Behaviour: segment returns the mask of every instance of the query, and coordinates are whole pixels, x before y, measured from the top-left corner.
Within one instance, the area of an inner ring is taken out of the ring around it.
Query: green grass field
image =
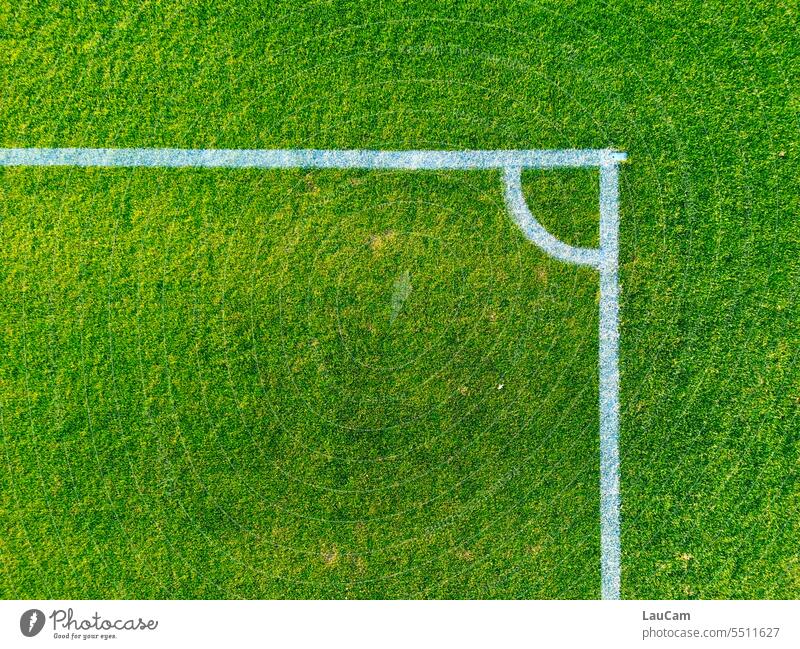
[[[596,272],[554,261],[528,242],[507,215],[497,172],[416,172],[5,168],[0,180],[0,597],[18,598],[595,598],[600,591]],[[423,3],[41,2],[0,2],[0,146],[450,149],[614,147],[630,154],[621,174],[622,595],[628,598],[800,598],[800,369],[797,6],[790,2],[701,3],[483,2]],[[597,172],[578,170],[525,173],[529,207],[552,232],[573,245],[597,246]]]

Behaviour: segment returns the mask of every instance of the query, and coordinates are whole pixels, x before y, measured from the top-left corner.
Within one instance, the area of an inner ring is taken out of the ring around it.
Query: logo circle
[[[45,623],[45,617],[43,612],[38,609],[31,609],[24,612],[20,619],[20,629],[23,635],[27,637],[32,637],[37,635],[42,629]]]

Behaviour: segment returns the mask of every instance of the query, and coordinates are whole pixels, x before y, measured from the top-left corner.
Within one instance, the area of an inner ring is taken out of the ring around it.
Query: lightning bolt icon
[[[36,623],[38,618],[37,612],[33,611],[30,616],[29,621],[29,631],[31,631]]]

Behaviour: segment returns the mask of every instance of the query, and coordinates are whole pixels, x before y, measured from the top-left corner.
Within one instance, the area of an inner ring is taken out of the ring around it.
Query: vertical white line
[[[600,168],[600,251],[599,368],[600,446],[600,506],[601,528],[601,591],[603,599],[619,599],[621,571],[619,462],[619,370],[618,366],[619,344],[619,287],[618,278],[619,222],[618,199],[618,164],[614,161],[606,161]]]

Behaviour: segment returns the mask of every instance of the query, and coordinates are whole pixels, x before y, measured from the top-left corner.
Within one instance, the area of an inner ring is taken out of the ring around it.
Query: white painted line
[[[565,262],[598,268],[600,278],[599,341],[600,495],[601,561],[601,594],[604,599],[618,599],[620,595],[621,567],[619,465],[619,324],[618,250],[619,246],[618,164],[626,159],[626,153],[605,149],[463,151],[413,151],[268,149],[238,150],[214,149],[0,148],[0,166],[19,166],[259,168],[269,169],[296,168],[440,170],[500,169],[503,173],[504,193],[509,212],[526,237],[552,256]],[[557,239],[540,224],[529,210],[521,188],[521,171],[527,168],[547,169],[561,167],[598,167],[600,171],[600,249],[573,247]]]
[[[619,310],[618,253],[619,248],[618,165],[610,162],[600,168],[600,253],[599,361],[600,457],[601,537],[601,575],[602,597],[606,599],[618,599],[620,594],[621,570],[619,460],[619,333]]]
[[[494,151],[413,151],[280,149],[272,150],[180,149],[5,148],[0,150],[0,166],[193,167],[260,168],[338,168],[430,170],[449,170],[498,169],[509,167],[535,168],[578,167],[597,167],[611,159],[624,160],[624,154],[608,150],[516,150]]]
[[[512,217],[528,239],[535,243],[546,252],[559,260],[579,265],[590,265],[598,268],[600,257],[600,250],[574,247],[564,243],[555,237],[538,222],[529,209],[521,187],[521,168],[507,168],[504,173],[505,191],[506,204]]]

